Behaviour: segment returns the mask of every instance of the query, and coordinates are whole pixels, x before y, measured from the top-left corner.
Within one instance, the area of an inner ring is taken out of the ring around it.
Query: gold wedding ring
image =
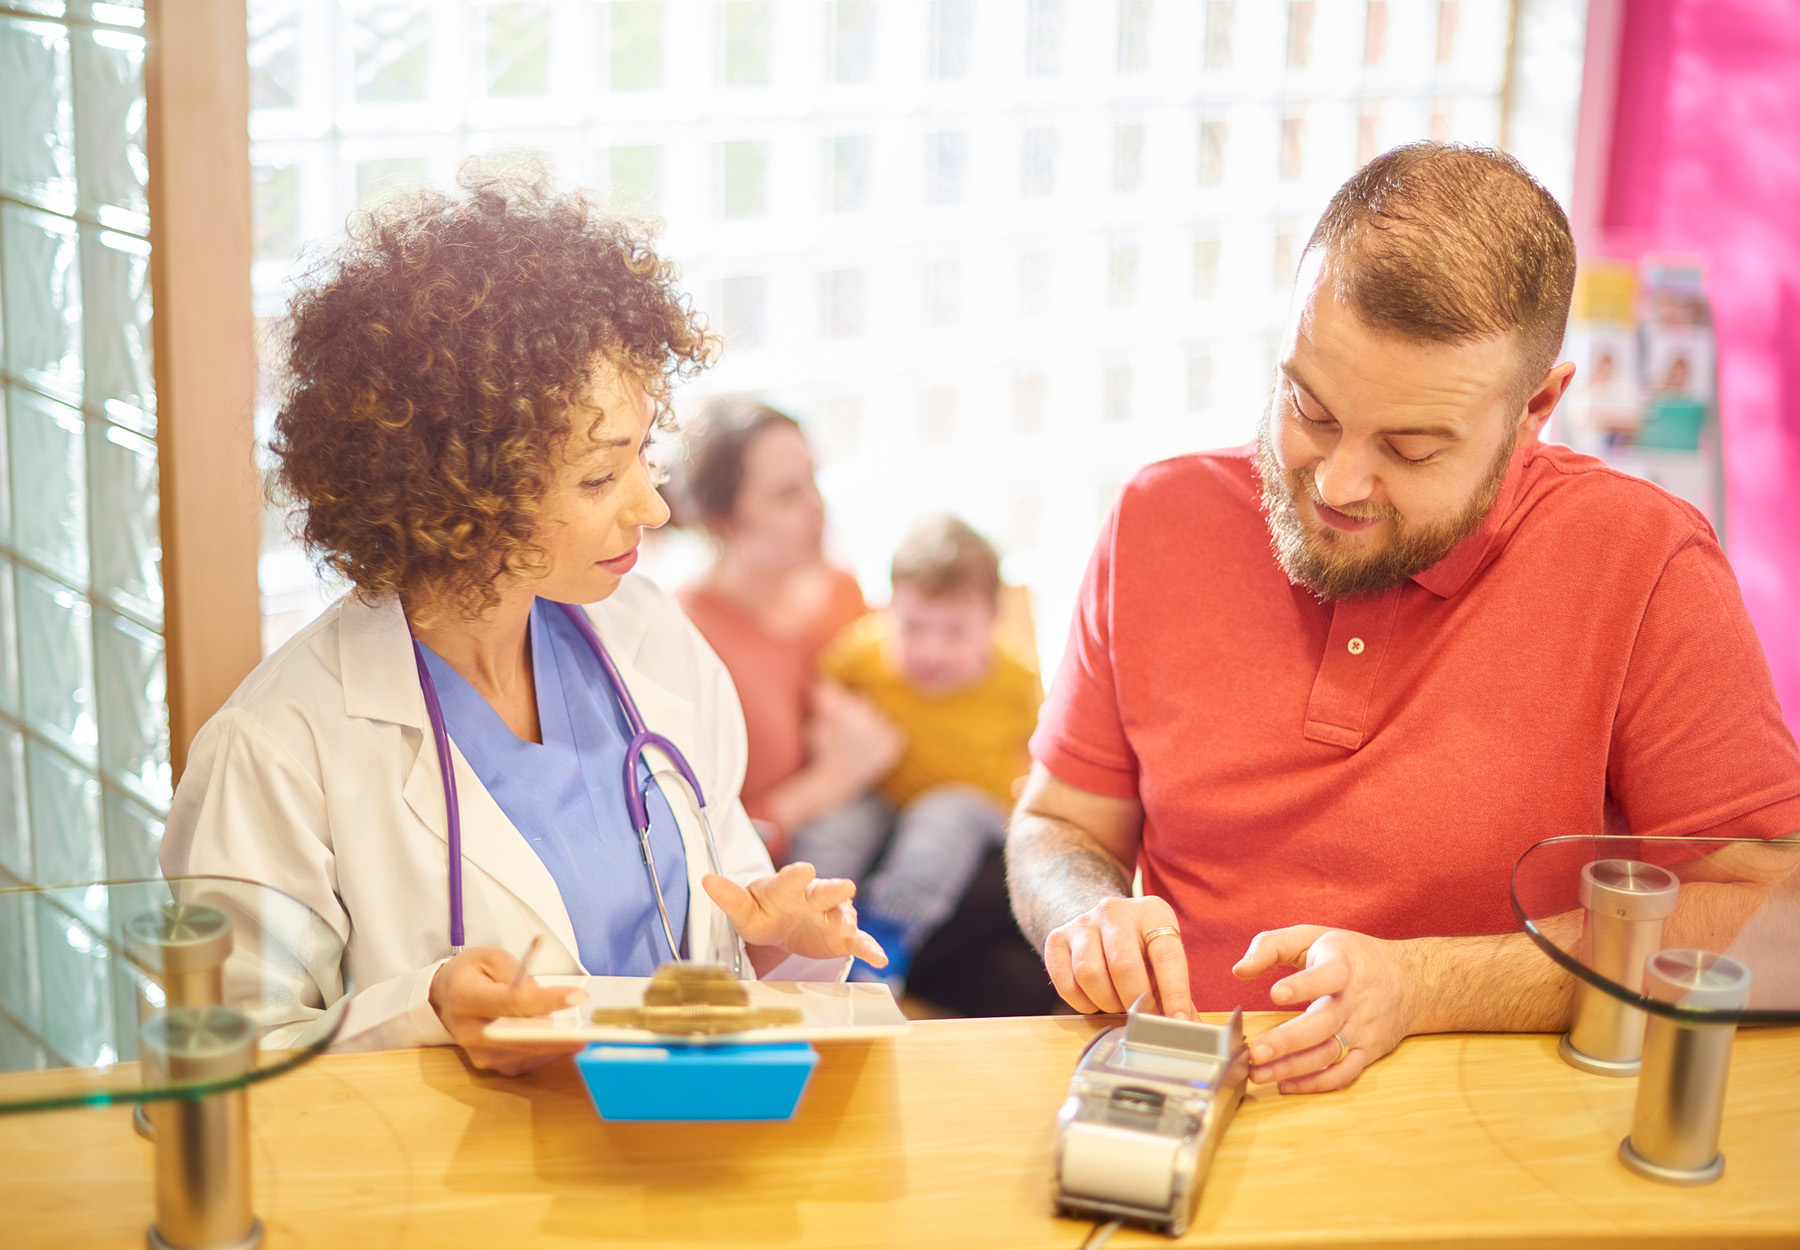
[[[1178,928],[1173,926],[1161,926],[1146,932],[1143,936],[1143,943],[1147,947],[1149,943],[1160,937],[1169,936],[1179,937],[1180,932]]]
[[[1342,1062],[1349,1052],[1350,1048],[1347,1043],[1340,1034],[1334,1033],[1333,1038],[1338,1044],[1340,1048],[1340,1052],[1333,1064]]]

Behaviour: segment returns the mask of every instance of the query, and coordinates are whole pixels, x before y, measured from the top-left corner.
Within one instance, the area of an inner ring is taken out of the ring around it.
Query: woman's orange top
[[[754,819],[768,819],[762,802],[767,793],[806,764],[805,724],[809,713],[811,688],[818,675],[818,657],[840,630],[868,611],[859,586],[849,573],[838,570],[824,609],[809,627],[785,638],[771,635],[748,613],[732,601],[698,584],[677,592],[678,601],[730,672],[743,706],[748,736],[747,770],[741,794],[746,809]]]

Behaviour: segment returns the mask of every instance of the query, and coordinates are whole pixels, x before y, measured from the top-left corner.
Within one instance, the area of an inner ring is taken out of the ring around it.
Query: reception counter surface
[[[251,1090],[255,1202],[271,1248],[529,1247],[600,1243],[641,1245],[1078,1247],[1092,1225],[1050,1214],[1052,1123],[1081,1047],[1114,1018],[922,1021],[899,1039],[820,1046],[823,1058],[793,1122],[772,1124],[609,1124],[598,1120],[569,1061],[520,1079],[475,1073],[449,1048],[325,1057]],[[1584,1074],[1558,1060],[1554,1035],[1414,1037],[1343,1093],[1288,1097],[1254,1086],[1220,1148],[1187,1243],[1214,1246],[1800,1245],[1800,1028],[1743,1029],[1733,1057],[1722,1144],[1727,1164],[1721,1181],[1700,1189],[1667,1188],[1629,1173],[1616,1151],[1630,1127],[1635,1081]],[[141,1247],[152,1209],[151,1147],[133,1134],[127,1105],[0,1117],[0,1245]],[[1127,1229],[1108,1246],[1169,1245],[1167,1238]],[[1282,1017],[1247,1018],[1252,1036]]]

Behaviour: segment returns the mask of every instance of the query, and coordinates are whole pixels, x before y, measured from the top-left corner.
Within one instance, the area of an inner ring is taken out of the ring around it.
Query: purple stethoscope
[[[694,812],[701,826],[712,872],[722,874],[722,867],[700,784],[685,756],[671,740],[648,729],[631,694],[584,611],[576,605],[556,603],[585,638],[605,674],[633,735],[626,746],[622,771],[626,805],[649,877],[661,922],[673,959],[681,961],[680,946],[673,932],[650,841],[651,823],[647,793],[660,777],[678,778],[685,786]],[[414,637],[412,646],[442,779],[448,826],[450,939],[454,951],[460,952],[464,945],[461,821],[448,733],[440,702],[419,642]],[[659,749],[672,767],[651,768],[641,787],[636,782],[637,765],[647,748]],[[732,932],[733,974],[742,979],[742,951]]]

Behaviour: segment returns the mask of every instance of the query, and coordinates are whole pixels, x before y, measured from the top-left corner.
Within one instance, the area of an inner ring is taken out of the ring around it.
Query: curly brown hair
[[[601,359],[642,384],[657,406],[657,424],[669,427],[669,386],[714,362],[718,343],[676,285],[676,268],[652,249],[653,234],[641,225],[608,217],[582,193],[555,194],[542,169],[499,176],[467,164],[458,179],[461,196],[423,191],[389,203],[353,223],[348,240],[290,301],[287,340],[287,382],[272,441],[279,487],[296,506],[298,534],[314,555],[366,596],[422,592],[476,616],[499,601],[493,582],[502,574],[531,575],[545,556],[533,537],[591,371]]]

